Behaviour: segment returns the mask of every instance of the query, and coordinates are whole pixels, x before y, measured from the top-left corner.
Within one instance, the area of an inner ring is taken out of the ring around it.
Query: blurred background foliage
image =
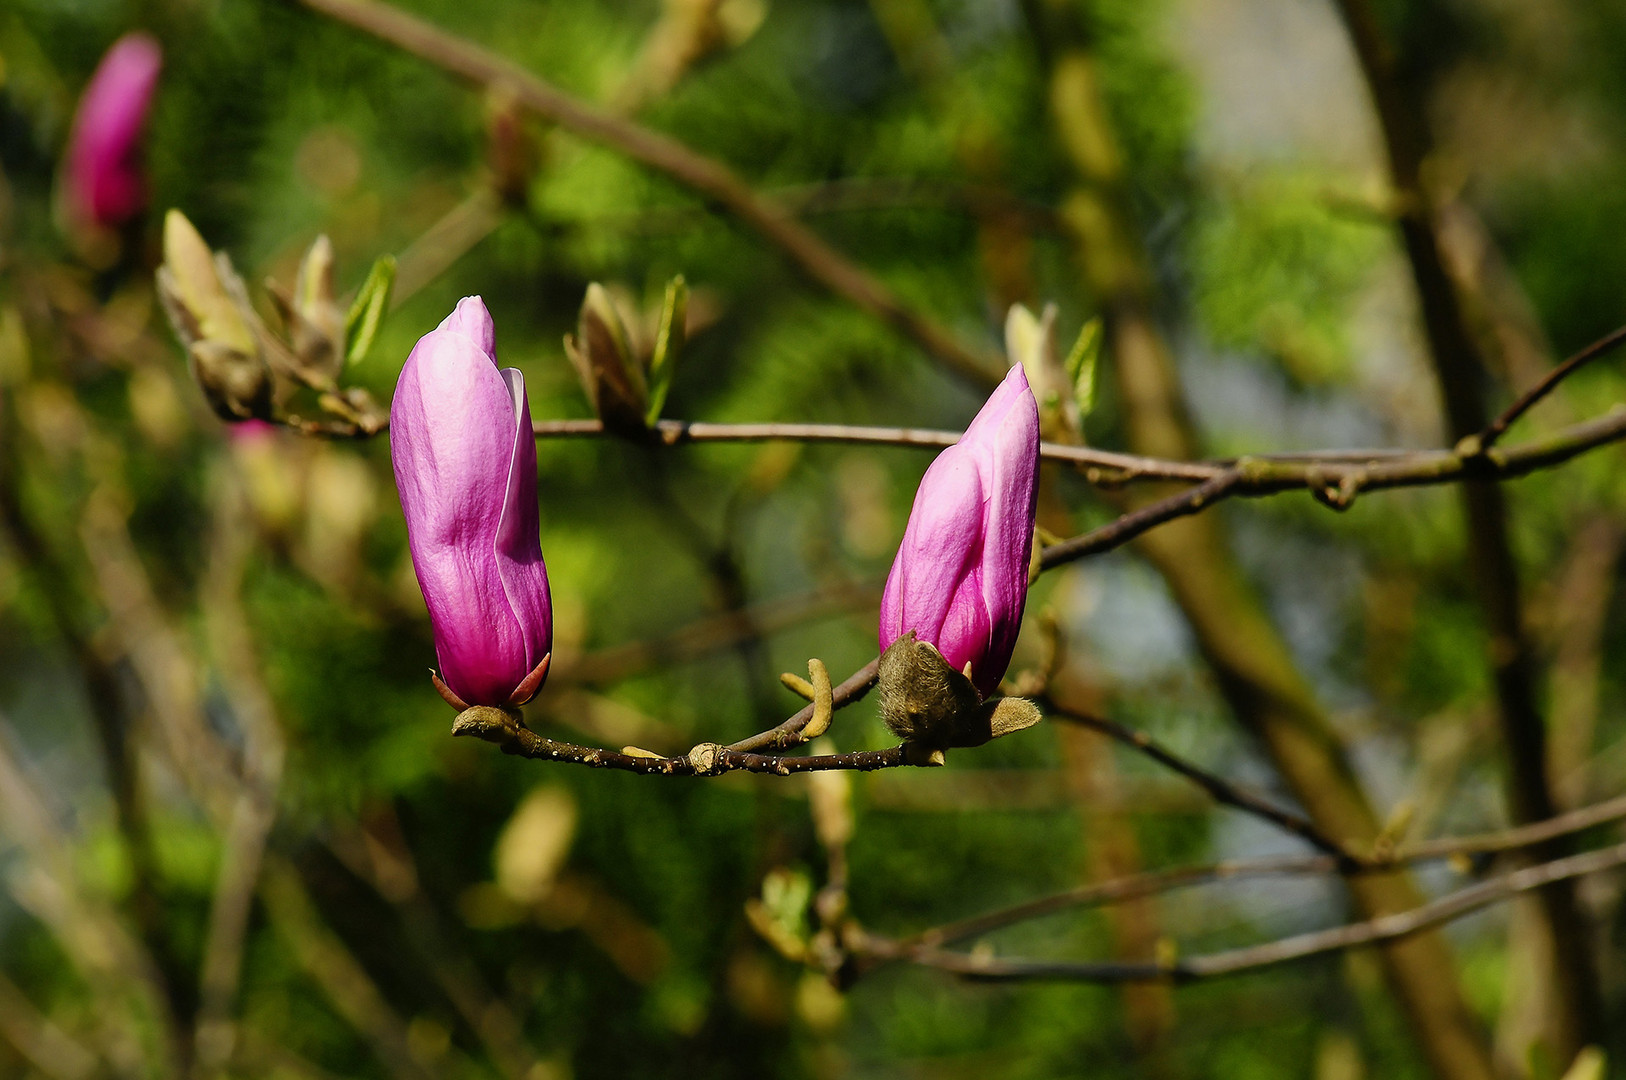
[[[146,1075],[164,1055],[163,1007],[143,998],[142,962],[156,963],[190,1024],[217,896],[256,829],[256,802],[210,799],[211,753],[269,777],[266,855],[250,883],[241,977],[203,1061],[240,1076],[563,1077],[1407,1077],[1430,1075],[1372,954],[1350,954],[1178,990],[969,983],[894,965],[839,993],[765,944],[743,914],[767,878],[804,899],[826,875],[803,779],[668,780],[522,761],[447,735],[447,714],[425,678],[435,655],[391,481],[386,441],[326,442],[223,425],[205,408],[153,298],[161,209],[177,206],[249,279],[292,281],[300,253],[322,232],[333,239],[342,293],[383,253],[402,255],[402,301],[353,379],[385,402],[409,347],[465,294],[483,294],[538,419],[591,415],[562,349],[588,281],[604,282],[649,335],[667,278],[687,276],[693,329],[665,413],[682,419],[964,426],[982,395],[677,184],[341,25],[279,0],[4,0],[0,12],[0,478],[12,512],[0,539],[0,1076]],[[1100,310],[1066,222],[1076,178],[1047,97],[1056,9],[1082,28],[1121,161],[1125,205],[1204,448],[1214,455],[1356,445],[1430,447],[1447,441],[1393,213],[1380,134],[1338,11],[1328,0],[547,0],[411,0],[411,11],[726,163],[967,343],[996,349],[1008,305],[1056,303],[1064,342]],[[540,442],[543,537],[557,615],[555,663],[530,722],[565,739],[675,751],[768,727],[799,704],[774,679],[819,655],[839,679],[873,656],[877,596],[928,454],[910,449],[778,444],[650,448],[610,439]],[[1598,0],[1433,0],[1377,5],[1403,87],[1434,138],[1428,178],[1454,201],[1440,228],[1449,259],[1482,286],[1495,404],[1626,313],[1626,15]],[[1339,516],[1297,493],[1217,509],[1244,570],[1349,750],[1379,820],[1406,808],[1415,837],[1505,825],[1502,749],[1454,490],[1372,494]],[[1095,738],[1045,725],[926,769],[853,776],[850,909],[864,926],[898,935],[1119,872],[1299,848]],[[1607,449],[1507,486],[1560,806],[1618,794],[1626,764],[1626,612],[1615,590],[1626,532],[1619,450]],[[1234,718],[1161,575],[1126,550],[1048,573],[1035,587],[1014,672],[1039,664],[1045,619],[1064,644],[1061,678],[1091,702],[1234,779],[1291,801],[1288,786]],[[158,35],[166,60],[146,143],[154,209],[114,246],[76,244],[52,214],[59,159],[77,95],[106,46],[134,26]],[[1188,954],[1331,924],[1354,914],[1336,880],[1214,886],[1115,911],[1057,916],[993,938],[999,953],[1106,958],[1167,937]],[[1556,1076],[1568,1065],[1521,1035],[1520,908],[1502,908],[1450,928],[1462,992],[1509,1075]],[[1618,879],[1583,886],[1616,1054],[1626,1053]],[[1580,373],[1528,422],[1535,431],[1604,411],[1623,394],[1618,363]],[[1118,512],[1076,475],[1047,472],[1040,524],[1067,536]],[[1121,386],[1104,370],[1088,442],[1125,445]],[[872,704],[841,713],[830,736],[841,751],[888,745]],[[128,841],[107,750],[127,746],[146,854]],[[1431,891],[1459,881],[1460,867],[1423,876]]]

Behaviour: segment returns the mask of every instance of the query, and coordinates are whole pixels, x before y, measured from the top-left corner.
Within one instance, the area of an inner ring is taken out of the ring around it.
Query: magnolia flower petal
[[[414,564],[432,621],[443,678],[458,695],[473,704],[500,704],[530,669],[526,635],[513,610],[494,553],[509,495],[509,479],[515,451],[516,407],[508,385],[489,356],[468,335],[436,331],[422,337],[404,366],[391,409],[391,451]]]
[[[934,642],[947,663],[956,671],[962,671],[968,662],[972,665],[972,683],[985,698],[993,688],[985,688],[986,677],[983,672],[992,670],[988,647],[992,630],[988,606],[983,597],[983,580],[980,566],[974,564],[958,585]],[[1003,672],[1002,667],[992,678],[995,688]]]
[[[1017,363],[1010,370],[973,419],[956,445],[998,448],[1008,445],[1010,434],[1008,422],[1030,411],[1037,416],[1037,406],[1023,368]]]
[[[517,369],[509,368],[500,370],[513,405],[511,457],[503,508],[494,542],[495,563],[511,610],[525,641],[527,666],[534,668],[551,650],[552,618],[549,585],[539,540],[536,447],[523,377]]]
[[[883,651],[906,632],[913,630],[921,640],[938,645],[939,632],[948,616],[961,583],[981,559],[984,498],[976,461],[958,447],[949,447],[934,460],[921,481],[900,548],[889,575],[881,604],[880,644]]]
[[[461,299],[453,311],[437,326],[437,331],[458,333],[470,339],[490,360],[492,364],[496,364],[496,349],[494,321],[480,296],[469,296]]]
[[[1038,483],[1040,424],[1037,407],[1021,365],[1016,365],[990,401],[999,410],[985,409],[994,423],[981,425],[976,446],[981,477],[988,497],[987,522],[980,569],[981,593],[989,616],[990,630],[985,660],[974,668],[974,682],[985,697],[992,693],[1008,667],[1020,629],[1025,606]]]

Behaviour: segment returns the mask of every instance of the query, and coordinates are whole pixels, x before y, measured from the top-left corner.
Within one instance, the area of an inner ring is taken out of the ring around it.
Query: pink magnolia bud
[[[995,690],[1008,667],[1019,631],[1028,587],[1028,565],[1035,518],[1039,449],[1038,409],[1021,366],[1016,365],[990,397],[959,441],[936,457],[921,481],[899,551],[889,574],[880,608],[879,639],[883,652],[908,631],[936,648],[957,672],[970,662],[973,685],[985,699]]]
[[[552,618],[548,581],[539,541],[536,451],[522,373],[496,367],[494,325],[480,297],[468,297],[435,329],[420,339],[403,367],[391,407],[391,453],[414,566],[429,612],[444,683],[466,705],[518,705],[536,692],[551,650]]]
[[[157,40],[144,33],[129,33],[119,39],[104,56],[80,99],[67,149],[65,181],[69,213],[78,220],[106,227],[118,226],[142,210],[146,203],[146,182],[140,162],[140,138],[163,59]]]

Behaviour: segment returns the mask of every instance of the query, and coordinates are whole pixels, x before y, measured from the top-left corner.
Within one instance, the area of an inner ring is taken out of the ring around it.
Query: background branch
[[[980,386],[995,382],[1003,366],[994,357],[966,348],[952,334],[904,303],[878,279],[836,251],[782,207],[763,197],[726,165],[702,155],[674,139],[574,97],[488,51],[377,0],[297,0],[305,6],[375,36],[468,81],[509,94],[517,103],[579,136],[602,143],[705,196],[786,255],[809,278],[883,321],[949,368]]]
[[[1324,834],[1313,822],[1268,800],[1240,788],[1221,777],[1178,756],[1157,743],[1144,733],[1135,731],[1113,721],[1065,707],[1048,696],[1040,699],[1039,704],[1051,718],[1078,725],[1103,733],[1189,780],[1207,792],[1215,801],[1252,815],[1304,840],[1313,847],[1334,857],[1342,866],[1358,864],[1360,859],[1348,851],[1341,842]]]
[[[1576,855],[1520,870],[1457,891],[1415,908],[1328,930],[1307,933],[1264,944],[1164,962],[1122,963],[1086,963],[998,958],[927,948],[906,949],[901,957],[916,964],[983,981],[1017,981],[1044,980],[1113,983],[1131,981],[1187,982],[1249,973],[1293,961],[1400,940],[1460,918],[1511,897],[1561,881],[1610,870],[1626,865],[1626,843],[1605,849]],[[865,940],[859,950],[890,954],[890,942]]]
[[[1472,445],[1484,431],[1492,443],[1525,406],[1518,400],[1503,417],[1489,420],[1481,383],[1488,369],[1465,319],[1465,302],[1447,270],[1441,247],[1436,193],[1424,183],[1425,165],[1433,149],[1420,103],[1409,101],[1396,71],[1397,58],[1368,0],[1339,0],[1339,6],[1370,94],[1386,150],[1392,186],[1404,210],[1396,220],[1414,282],[1449,434]],[[1524,623],[1518,563],[1512,550],[1504,492],[1492,482],[1467,482],[1460,491],[1470,569],[1486,630],[1486,658],[1493,678],[1504,747],[1508,802],[1516,821],[1533,821],[1551,816],[1556,808],[1547,773],[1548,744],[1536,689],[1537,660]],[[1551,944],[1543,963],[1554,972],[1554,1005],[1548,1038],[1554,1052],[1563,1061],[1604,1037],[1603,1006],[1588,928],[1569,878],[1560,878],[1538,895]],[[1531,390],[1530,403],[1602,350],[1585,350]],[[1549,860],[1564,853],[1557,845],[1537,854]]]

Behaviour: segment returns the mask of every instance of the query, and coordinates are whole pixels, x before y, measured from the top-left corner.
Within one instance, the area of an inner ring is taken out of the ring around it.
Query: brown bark
[[[1383,133],[1397,203],[1405,208],[1398,225],[1417,291],[1430,352],[1451,437],[1459,440],[1483,431],[1489,419],[1482,388],[1486,367],[1466,319],[1464,303],[1447,271],[1439,240],[1438,222],[1422,178],[1430,144],[1416,103],[1406,100],[1395,75],[1393,57],[1370,7],[1362,0],[1338,0],[1370,91]],[[1518,569],[1509,538],[1505,497],[1497,483],[1485,481],[1463,484],[1462,495],[1471,576],[1489,636],[1487,644],[1507,760],[1507,798],[1514,821],[1527,822],[1552,816],[1557,810],[1548,779],[1546,729],[1536,698],[1537,661],[1522,619]],[[1544,964],[1551,968],[1552,1003],[1548,1045],[1557,1060],[1567,1061],[1603,1035],[1602,1009],[1588,934],[1572,882],[1560,882],[1541,891],[1539,898],[1547,924],[1545,935],[1532,935],[1531,942],[1550,942]],[[1539,861],[1563,857],[1570,847],[1558,842],[1531,853]]]
[[[1199,515],[1172,522],[1142,536],[1138,548],[1166,578],[1231,709],[1263,746],[1311,818],[1323,831],[1358,848],[1378,835],[1378,821],[1349,764],[1345,750],[1245,578],[1212,515]],[[1151,274],[1121,187],[1122,161],[1080,28],[1072,44],[1051,54],[1051,103],[1060,141],[1081,181],[1064,212],[1078,246],[1082,270],[1107,319],[1108,342],[1131,446],[1138,452],[1191,459],[1200,451],[1168,347],[1153,322]],[[1462,998],[1450,954],[1441,936],[1431,932],[1382,949],[1386,977],[1434,1074],[1450,1080],[1488,1080],[1494,1073],[1484,1037]],[[1388,874],[1352,879],[1349,888],[1363,917],[1417,907],[1422,898],[1406,874]],[[1065,37],[1052,27],[1040,31],[1053,43]]]

